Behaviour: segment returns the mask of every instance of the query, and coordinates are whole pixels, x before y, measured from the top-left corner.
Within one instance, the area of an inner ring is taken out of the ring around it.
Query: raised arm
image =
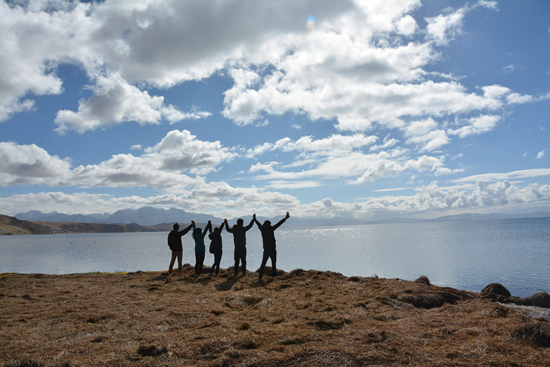
[[[190,224],[188,227],[183,230],[179,232],[180,236],[182,236],[189,232],[193,227],[193,224]]]
[[[245,232],[249,230],[253,225],[254,223],[254,219],[252,219],[248,226],[247,226],[244,228]]]
[[[227,221],[227,219],[225,219],[224,222],[226,229],[228,232],[233,233],[233,231],[230,227]]]
[[[260,230],[262,229],[262,226],[258,220],[257,221],[256,214],[253,215],[253,220],[257,225]]]
[[[288,212],[287,212],[285,217],[281,220],[275,225],[273,226],[273,230],[275,230],[285,222],[290,216]]]
[[[203,230],[202,237],[204,238],[206,235],[209,229],[211,232],[212,225],[210,220],[209,220],[207,225],[205,229]]]

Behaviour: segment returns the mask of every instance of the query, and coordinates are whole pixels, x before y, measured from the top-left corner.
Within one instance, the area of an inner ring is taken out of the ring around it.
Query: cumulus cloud
[[[184,114],[173,106],[164,104],[164,96],[150,96],[149,93],[129,84],[117,74],[105,77],[101,75],[92,89],[95,94],[87,100],[81,100],[77,112],[62,110],[58,112],[54,122],[59,126],[55,130],[61,133],[71,130],[81,133],[98,128],[103,128],[129,121],[135,121],[141,125],[148,124],[157,124],[164,120],[174,123],[186,118],[196,119],[209,116],[210,113],[201,112]]]
[[[361,184],[367,182],[373,182],[382,178],[395,176],[407,170],[418,172],[431,172],[436,175],[453,173],[453,170],[445,169],[444,163],[445,157],[433,157],[424,155],[415,159],[406,157],[404,150],[396,149],[374,153],[366,153],[354,148],[350,142],[343,144],[346,140],[339,141],[340,145],[331,145],[343,137],[339,136],[338,139],[323,139],[316,141],[309,137],[295,141],[285,138],[273,145],[257,147],[255,151],[278,149],[282,151],[297,150],[301,152],[299,156],[299,164],[289,165],[282,167],[279,162],[257,163],[251,166],[248,172],[256,174],[255,178],[261,180],[278,181],[282,180],[287,181],[309,179],[314,178],[327,180],[342,179],[348,179],[348,184]],[[363,139],[356,135],[352,139],[356,139],[356,148],[375,141],[376,139]]]
[[[455,38],[454,37],[462,32],[463,20],[468,10],[468,7],[462,7],[455,11],[439,15],[433,18],[427,18],[426,20],[428,24],[427,29],[427,38],[434,41],[438,45],[446,45]]]
[[[425,120],[412,122],[405,129],[406,136],[409,136],[407,142],[418,146],[419,151],[424,152],[429,152],[438,149],[451,142],[446,133],[443,129],[438,129],[438,125],[431,117]]]
[[[523,179],[550,176],[550,168],[539,168],[537,169],[533,169],[521,170],[503,173],[491,173],[469,176],[457,179],[451,181],[457,183],[468,182],[486,181],[495,180],[506,180]]]
[[[540,159],[543,158],[547,150],[548,149],[545,149],[537,153],[536,158],[536,159]]]
[[[505,208],[520,205],[548,205],[550,201],[550,185],[530,184],[522,187],[511,183],[507,180],[492,182],[482,180],[470,189],[446,189],[439,187],[435,181],[428,185],[416,188],[414,195],[395,195],[370,198],[352,203],[344,203],[336,201],[329,197],[309,204],[302,204],[295,197],[274,192],[263,191],[253,188],[233,188],[225,183],[215,182],[176,194],[165,194],[147,197],[128,196],[118,197],[103,194],[50,192],[46,193],[18,194],[0,198],[0,211],[12,215],[19,213],[18,208],[29,207],[46,212],[55,211],[71,214],[111,213],[122,208],[136,208],[144,206],[171,207],[184,207],[190,211],[204,212],[230,218],[242,215],[243,211],[268,216],[280,215],[281,211],[292,211],[295,216],[315,218],[346,217],[360,219],[370,219],[386,212],[402,215],[418,213],[438,213],[451,210],[463,211],[483,209]]]
[[[477,135],[488,132],[494,129],[498,122],[502,119],[501,116],[495,115],[482,115],[480,116],[474,117],[467,119],[462,120],[457,122],[457,124],[463,124],[464,126],[455,129],[451,128],[447,131],[449,135],[457,135],[462,138],[466,137],[470,135]]]
[[[79,214],[112,213],[121,209],[134,209],[146,206],[162,207],[166,208],[175,207],[185,208],[186,211],[193,212],[208,213],[222,217],[232,218],[241,215],[245,209],[252,213],[258,207],[262,215],[273,216],[299,206],[299,201],[291,195],[274,192],[259,190],[255,188],[233,188],[222,182],[214,182],[202,185],[189,190],[183,190],[176,194],[167,193],[159,195],[145,197],[135,196],[118,196],[80,192],[70,194],[62,192],[44,192],[25,194],[17,194],[6,197],[0,198],[0,212],[9,215],[14,215],[21,212],[20,208],[32,208],[44,212],[56,211],[68,214]]]
[[[477,7],[495,8],[494,2],[482,1],[471,7],[465,6],[427,20],[426,42],[409,42],[406,38],[421,32],[410,13],[422,5],[417,1],[322,2],[310,1],[272,3],[228,0],[220,2],[202,2],[110,1],[92,4],[86,3],[54,4],[32,1],[24,5],[2,3],[0,10],[4,47],[0,63],[11,67],[0,68],[3,84],[0,97],[3,119],[16,112],[31,108],[34,102],[25,95],[62,93],[62,84],[55,72],[55,66],[71,62],[83,68],[91,81],[92,96],[80,101],[78,111],[60,110],[55,120],[58,132],[76,131],[80,133],[131,121],[143,124],[171,123],[188,118],[205,118],[211,113],[202,111],[183,112],[165,103],[162,96],[151,96],[144,87],[169,88],[188,80],[201,80],[225,68],[235,83],[225,93],[223,115],[240,125],[266,121],[264,114],[280,115],[288,112],[307,115],[311,120],[336,119],[338,129],[360,131],[372,128],[375,123],[389,128],[404,127],[403,116],[448,115],[502,107],[505,96],[467,93],[464,87],[455,81],[434,82],[423,68],[440,58],[435,46],[447,44],[460,33],[465,15]],[[428,151],[445,144],[442,131],[437,131],[431,144],[424,142],[424,150]],[[303,14],[316,13],[317,21],[314,31],[305,30]],[[509,91],[509,104],[522,100]]]
[[[204,184],[204,179],[198,176],[210,172],[222,163],[232,160],[237,154],[222,146],[219,141],[209,142],[199,140],[188,131],[172,130],[159,143],[152,147],[146,148],[144,154],[137,156],[130,154],[118,154],[98,164],[82,165],[72,168],[69,160],[50,155],[47,151],[35,145],[20,145],[10,142],[0,144],[0,183],[4,186],[19,184],[44,184],[52,186],[120,187],[133,187],[137,186],[168,190],[193,187]]]
[[[34,144],[28,145],[21,145],[11,142],[0,142],[0,185],[4,187],[19,184],[46,184],[53,180],[58,181],[69,176],[71,163],[68,159],[62,159],[57,156],[51,156],[43,149]]]
[[[336,202],[329,198],[307,205],[300,206],[301,211],[310,213],[310,216],[321,218],[332,217],[346,217],[360,219],[367,219],[378,216],[381,212],[390,212],[396,214],[405,215],[413,213],[430,213],[435,214],[451,210],[463,211],[493,208],[509,207],[516,205],[533,204],[548,205],[550,201],[550,185],[530,184],[524,187],[514,185],[507,181],[489,182],[480,180],[473,189],[467,190],[460,190],[456,189],[448,190],[438,187],[436,180],[428,185],[417,188],[414,195],[400,195],[384,196],[376,198],[370,198],[364,201],[352,203],[344,203]]]

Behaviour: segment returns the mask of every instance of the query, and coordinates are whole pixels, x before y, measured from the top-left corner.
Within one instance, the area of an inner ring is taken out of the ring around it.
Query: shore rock
[[[479,294],[484,298],[491,299],[491,300],[503,303],[519,303],[521,300],[521,298],[514,296],[512,296],[508,289],[499,283],[491,283],[484,288]]]
[[[521,305],[530,306],[534,306],[546,308],[550,308],[550,296],[548,293],[544,292],[539,292],[527,297],[523,298],[520,303]]]

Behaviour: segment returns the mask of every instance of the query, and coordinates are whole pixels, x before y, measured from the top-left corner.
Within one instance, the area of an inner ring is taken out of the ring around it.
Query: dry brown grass
[[[167,277],[165,273],[156,272],[120,274],[26,275],[5,275],[0,278],[0,363],[5,366],[241,366],[407,366],[550,366],[550,327],[548,322],[531,318],[520,311],[480,298],[478,294],[432,286],[427,279],[417,282],[375,278],[345,277],[337,273],[298,270],[259,282],[257,272],[238,278],[232,277],[232,269],[222,270],[219,277],[194,276],[192,267],[185,267],[184,272]]]

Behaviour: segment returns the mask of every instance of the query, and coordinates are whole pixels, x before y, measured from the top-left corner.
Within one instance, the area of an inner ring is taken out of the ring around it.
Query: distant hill
[[[144,232],[163,231],[170,230],[162,226],[154,227],[148,227],[135,224],[115,224],[95,223],[51,222],[29,221],[20,220],[11,216],[0,215],[0,235],[14,235],[37,234],[57,234],[80,233],[109,233],[132,232]]]
[[[495,213],[487,214],[469,213],[456,215],[451,215],[439,217],[431,220],[432,221],[451,221],[464,220],[468,221],[479,220],[491,220],[514,219],[544,218],[550,217],[550,213],[540,212],[535,213],[523,214],[499,214]]]
[[[179,209],[171,208],[167,210],[150,207],[143,207],[136,210],[129,209],[123,210],[119,210],[103,221],[105,223],[136,223],[142,225],[154,225],[162,223],[189,223],[193,220],[198,223],[205,223],[211,220],[214,222],[220,222],[222,219],[210,215],[193,213],[189,213]]]
[[[79,214],[71,215],[60,213],[55,212],[45,213],[38,211],[33,210],[28,212],[15,215],[16,218],[20,220],[35,221],[60,222],[79,222],[96,223],[100,223],[106,218],[110,217],[110,214],[93,214],[87,215]]]
[[[211,215],[196,213],[190,213],[180,209],[172,208],[167,210],[150,207],[143,207],[138,209],[131,209],[119,210],[112,214],[93,214],[85,215],[81,214],[69,215],[55,212],[45,213],[38,211],[31,211],[15,215],[14,219],[35,222],[34,233],[91,233],[114,232],[161,231],[171,230],[174,223],[187,224],[192,220],[203,225],[210,219],[215,226],[221,225],[223,219]],[[427,222],[489,220],[550,217],[550,213],[540,212],[527,214],[482,214],[472,213],[444,216],[429,220],[406,218],[381,218],[369,221],[356,219],[342,218],[330,218],[326,219],[293,217],[291,212],[291,219],[285,223],[284,228],[303,228],[392,223],[406,223]],[[275,223],[281,219],[285,213],[273,218],[257,217],[260,222],[268,219]],[[247,225],[252,217],[251,215],[240,216]],[[228,218],[230,226],[234,224],[238,218]],[[70,222],[80,226],[69,226]],[[111,227],[116,224],[123,227]],[[54,223],[63,224],[63,226],[52,224]],[[49,222],[48,226],[42,223]],[[44,225],[48,228],[40,228]],[[25,228],[18,225],[20,229]]]
[[[152,226],[165,223],[190,223],[192,219],[199,223],[205,223],[209,220],[221,223],[222,219],[218,218],[214,216],[205,214],[189,213],[179,209],[171,208],[167,210],[150,207],[144,207],[137,209],[127,209],[117,211],[111,215],[107,214],[95,214],[85,215],[81,214],[69,215],[55,212],[47,213],[43,213],[39,211],[32,211],[16,214],[14,217],[20,220],[35,221],[78,223],[106,223],[129,224],[133,223],[144,226]]]

